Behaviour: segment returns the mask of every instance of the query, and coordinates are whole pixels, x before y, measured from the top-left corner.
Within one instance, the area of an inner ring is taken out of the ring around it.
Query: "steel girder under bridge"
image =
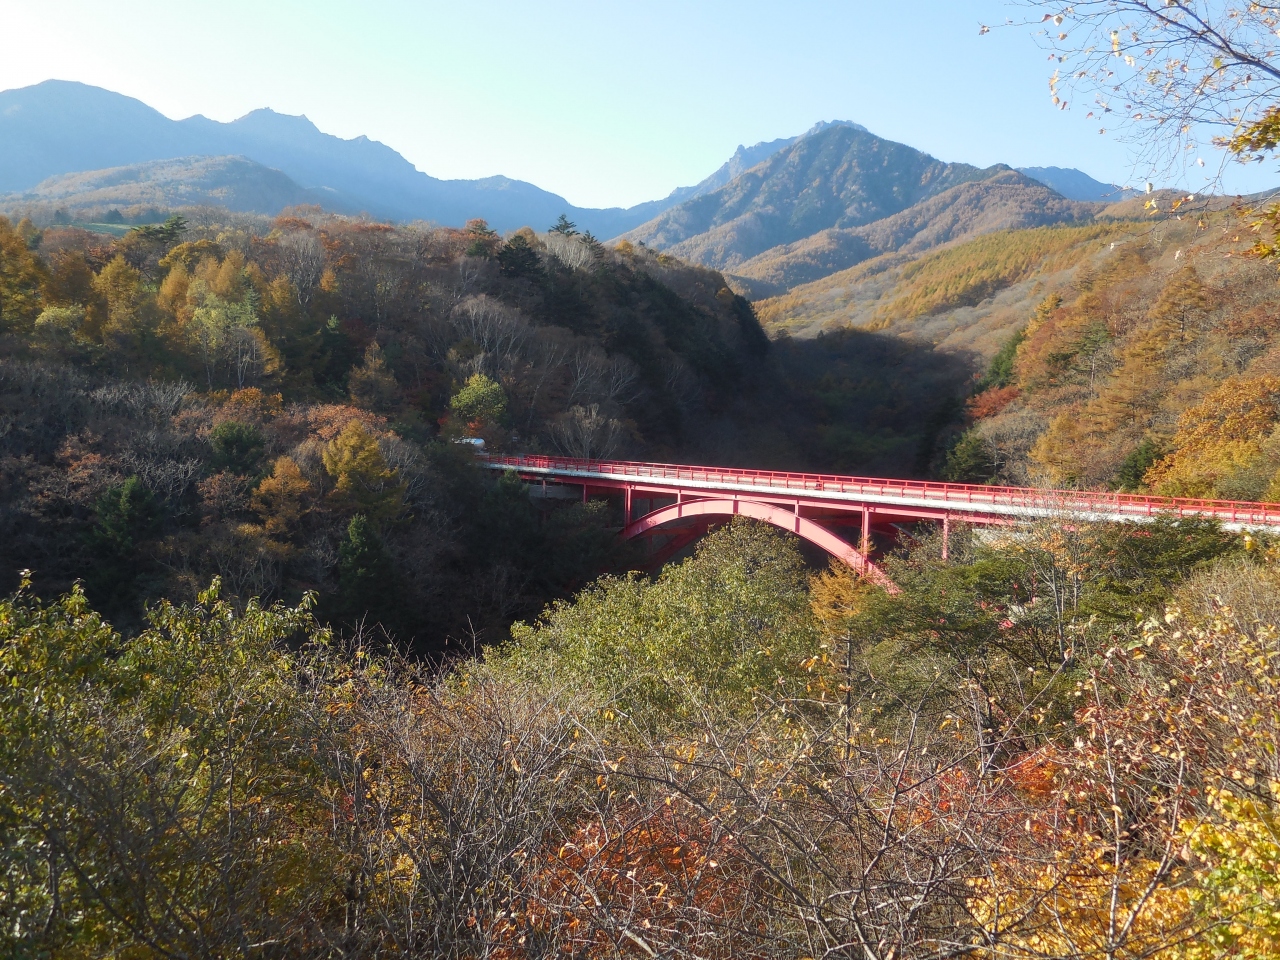
[[[794,533],[892,590],[892,584],[870,559],[872,531],[905,522],[930,521],[943,524],[944,535],[952,520],[973,524],[1012,524],[1038,518],[1060,517],[1091,521],[1148,521],[1160,516],[1213,518],[1232,529],[1256,529],[1280,532],[1280,504],[1255,503],[853,477],[682,465],[533,456],[483,456],[483,467],[516,471],[524,481],[581,487],[584,501],[592,495],[621,495],[624,502],[624,538],[638,537],[683,520],[684,529],[671,543],[681,547],[705,530],[711,519],[741,515],[764,521]],[[833,531],[833,527],[857,527],[856,545]],[[649,508],[638,517],[634,515],[638,500]]]

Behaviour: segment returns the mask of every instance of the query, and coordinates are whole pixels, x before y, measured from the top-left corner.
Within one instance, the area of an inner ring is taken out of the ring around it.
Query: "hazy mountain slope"
[[[1133,191],[1114,184],[1103,183],[1074,168],[1051,167],[1018,168],[1019,172],[1050,187],[1066,198],[1073,200],[1091,202],[1116,202],[1132,195]]]
[[[768,250],[734,268],[737,275],[785,288],[811,282],[887,252],[917,253],[947,243],[998,230],[1019,229],[1090,218],[1101,206],[1066,200],[1048,187],[1007,168],[988,179],[960,184],[892,216],[861,227],[824,230],[795,243]]]
[[[561,197],[524,182],[503,177],[446,181],[422,173],[392,148],[363,136],[348,141],[322,132],[310,120],[260,109],[228,124],[197,116],[174,122],[138,100],[80,83],[52,80],[29,87],[0,92],[0,192],[22,193],[53,176],[199,155],[214,156],[238,155],[281,171],[304,188],[326,188],[345,195],[351,205],[381,217],[403,220],[424,219],[458,227],[472,217],[482,217],[502,231],[530,224],[542,230],[562,212],[600,236],[613,236],[639,224],[665,207],[662,200],[631,213],[620,208],[599,210],[574,207]]]
[[[113,167],[192,153],[190,138],[186,130],[140,101],[85,84],[49,81],[30,87],[0,92],[0,192],[24,192],[53,175]]]
[[[0,206],[18,208],[27,205],[48,204],[75,210],[143,205],[167,208],[214,204],[232,211],[274,214],[289,206],[318,203],[339,212],[350,205],[342,196],[331,191],[304,188],[283,173],[242,157],[190,157],[157,161],[51,177],[24,194],[0,196]]]
[[[627,234],[625,239],[647,243],[687,260],[730,269],[773,247],[801,240],[825,229],[861,226],[892,215],[960,183],[986,177],[992,173],[965,164],[946,164],[908,146],[887,141],[852,126],[833,125],[801,138],[715,191],[686,201]]]

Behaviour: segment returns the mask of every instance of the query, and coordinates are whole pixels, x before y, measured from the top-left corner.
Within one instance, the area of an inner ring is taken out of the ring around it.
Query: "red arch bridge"
[[[1230,529],[1280,530],[1280,504],[1272,504],[839,476],[699,466],[535,456],[482,456],[485,468],[516,472],[525,482],[540,483],[547,494],[575,496],[578,487],[584,501],[593,496],[621,496],[624,507],[624,538],[664,535],[659,557],[670,556],[703,534],[713,522],[740,515],[767,522],[797,535],[892,590],[894,586],[872,561],[874,534],[896,534],[898,525],[923,521],[941,523],[945,540],[952,521],[983,525],[1008,525],[1046,517],[1068,517],[1081,520],[1146,521],[1161,516],[1214,518]]]

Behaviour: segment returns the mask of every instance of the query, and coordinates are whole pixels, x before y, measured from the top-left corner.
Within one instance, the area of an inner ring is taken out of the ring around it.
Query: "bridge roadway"
[[[869,560],[872,532],[889,524],[921,520],[942,523],[945,532],[952,520],[975,524],[1011,524],[1038,518],[1065,517],[1094,521],[1148,521],[1159,516],[1214,518],[1230,529],[1253,529],[1280,532],[1280,504],[1155,497],[1138,495],[836,476],[716,467],[554,457],[482,455],[483,467],[515,471],[526,481],[581,486],[584,500],[593,494],[623,495],[626,521],[623,537],[640,536],[677,521],[695,518],[695,537],[713,517],[748,515],[794,532],[876,579],[884,577]],[[857,525],[861,542],[854,547],[827,528]],[[632,516],[635,500],[648,500],[649,510],[638,518]],[[656,507],[655,500],[675,500]]]

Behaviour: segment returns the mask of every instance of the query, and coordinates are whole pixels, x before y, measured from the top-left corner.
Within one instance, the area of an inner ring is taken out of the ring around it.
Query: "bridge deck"
[[[862,505],[876,507],[878,511],[926,518],[948,516],[980,523],[1065,515],[1092,520],[1144,520],[1163,515],[1215,518],[1232,529],[1266,529],[1280,532],[1280,504],[1158,497],[1119,493],[1054,490],[767,471],[734,468],[537,456],[487,456],[482,465],[492,469],[515,470],[524,476],[601,489],[629,490],[664,495],[745,495],[769,501],[848,509]]]

